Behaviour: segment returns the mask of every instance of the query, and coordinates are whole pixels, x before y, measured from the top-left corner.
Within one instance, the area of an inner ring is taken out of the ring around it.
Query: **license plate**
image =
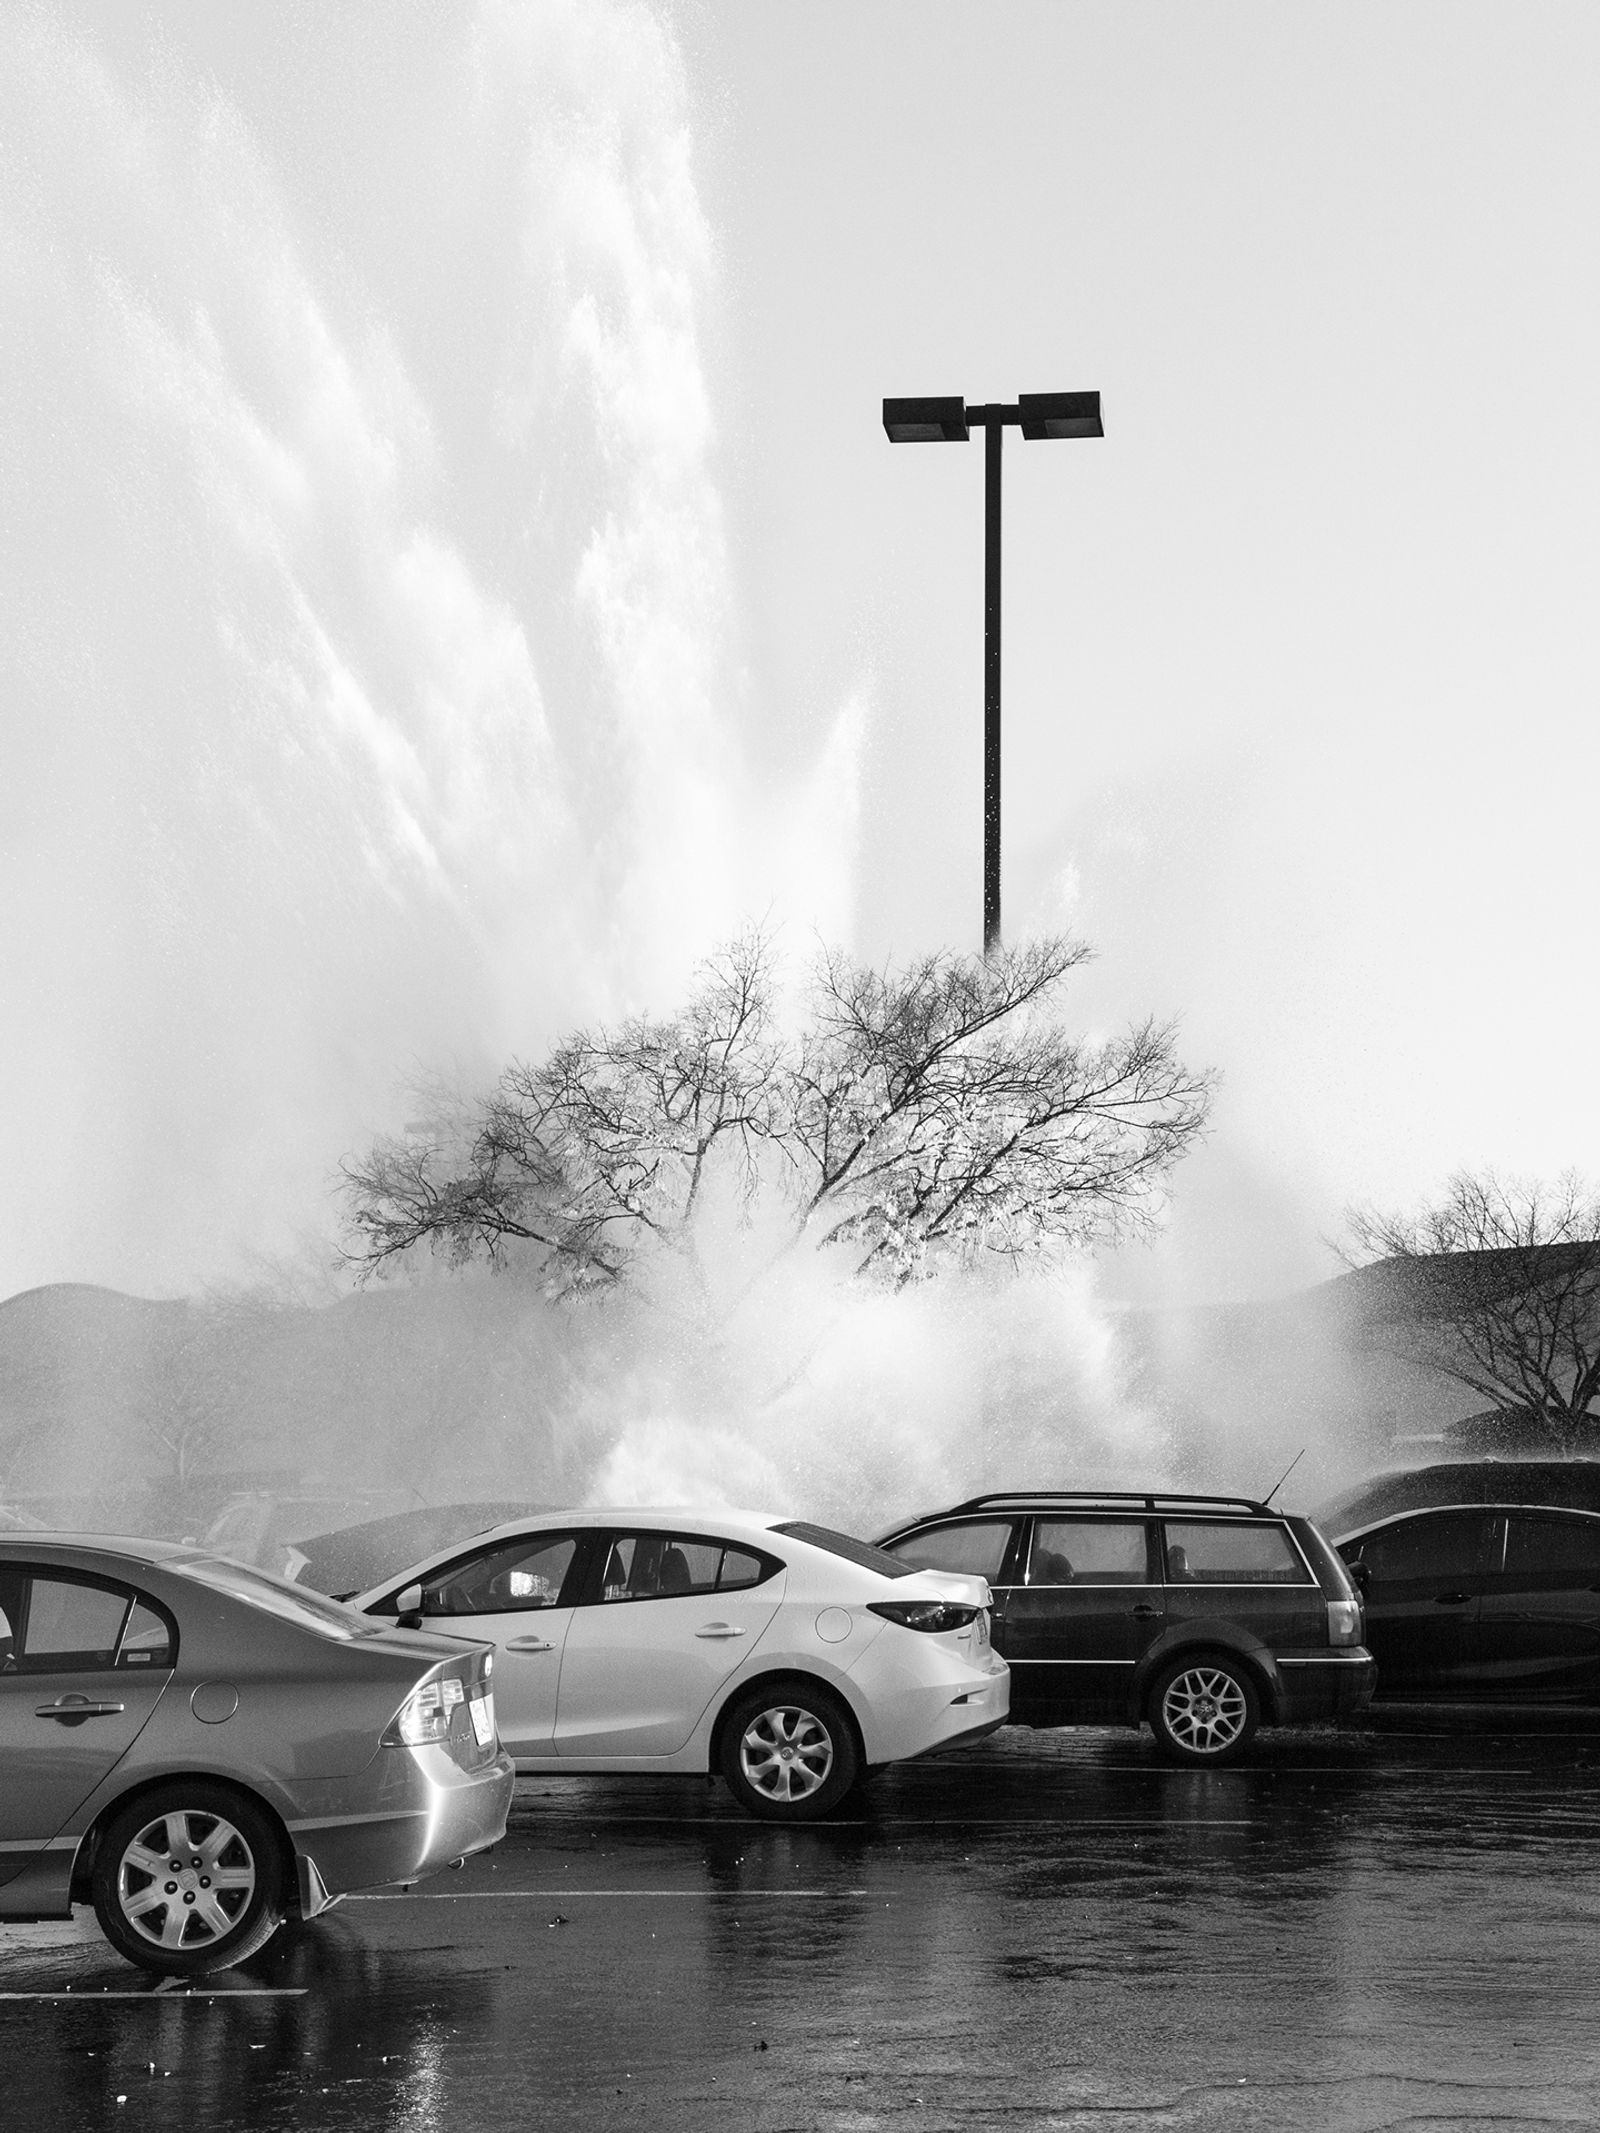
[[[492,1694],[473,1698],[470,1703],[471,1721],[478,1746],[486,1748],[492,1744],[496,1732]]]

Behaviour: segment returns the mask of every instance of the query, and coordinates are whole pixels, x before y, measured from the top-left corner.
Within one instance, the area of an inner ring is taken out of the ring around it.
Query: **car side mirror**
[[[414,1583],[401,1590],[395,1601],[397,1618],[400,1626],[411,1628],[421,1628],[423,1616],[423,1589],[420,1583]]]
[[[1345,1567],[1352,1581],[1364,1601],[1370,1594],[1371,1574],[1368,1565],[1362,1561],[1346,1563]]]

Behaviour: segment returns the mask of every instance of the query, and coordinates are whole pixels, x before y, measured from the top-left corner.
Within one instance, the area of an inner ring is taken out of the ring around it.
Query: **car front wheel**
[[[853,1729],[839,1699],[825,1688],[798,1681],[776,1683],[747,1692],[730,1709],[722,1732],[721,1771],[736,1799],[751,1813],[772,1820],[807,1820],[828,1813],[856,1784],[860,1766]]]
[[[257,1952],[278,1928],[284,1914],[284,1870],[279,1838],[265,1813],[248,1798],[222,1785],[175,1781],[141,1797],[113,1817],[101,1835],[91,1879],[92,1902],[101,1928],[112,1947],[133,1963],[170,1975],[193,1975],[226,1968]]]
[[[1159,1751],[1169,1759],[1183,1763],[1214,1766],[1233,1760],[1247,1747],[1259,1726],[1259,1697],[1247,1669],[1231,1658],[1208,1653],[1182,1659],[1162,1671],[1153,1686],[1146,1711]]]

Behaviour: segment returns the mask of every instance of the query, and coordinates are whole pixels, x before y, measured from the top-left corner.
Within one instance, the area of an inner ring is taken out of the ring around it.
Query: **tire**
[[[1152,1685],[1146,1712],[1159,1752],[1171,1761],[1213,1767],[1233,1761],[1248,1747],[1260,1724],[1259,1693],[1247,1667],[1229,1655],[1207,1652],[1185,1656],[1163,1670]]]
[[[773,1821],[806,1821],[825,1815],[854,1788],[862,1768],[852,1723],[840,1699],[821,1685],[797,1678],[751,1689],[731,1704],[723,1723],[719,1760],[723,1776],[736,1800],[751,1814]]]
[[[191,1976],[230,1967],[260,1950],[278,1929],[285,1910],[284,1863],[280,1834],[263,1809],[245,1795],[209,1780],[164,1783],[122,1809],[106,1824],[97,1846],[90,1893],[101,1931],[117,1952],[136,1965],[168,1975]]]

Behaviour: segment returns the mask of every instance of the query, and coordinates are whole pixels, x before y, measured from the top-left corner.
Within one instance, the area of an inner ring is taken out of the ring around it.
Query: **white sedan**
[[[777,1820],[825,1814],[867,1770],[988,1735],[1009,1715],[1009,1668],[990,1645],[989,1590],[983,1578],[913,1569],[870,1545],[806,1522],[727,1510],[560,1510],[503,1524],[432,1555],[353,1599],[366,1612],[494,1644],[498,1731],[519,1772],[719,1772],[748,1811]]]

